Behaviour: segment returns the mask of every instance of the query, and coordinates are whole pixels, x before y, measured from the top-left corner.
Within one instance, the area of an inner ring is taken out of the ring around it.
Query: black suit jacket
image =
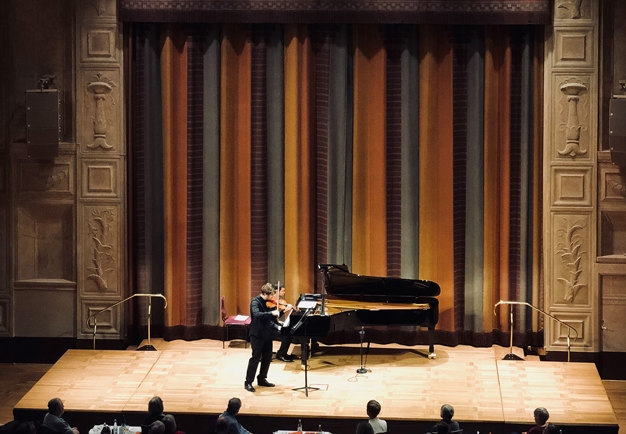
[[[279,331],[280,329],[275,317],[272,313],[272,309],[267,307],[266,302],[260,294],[251,300],[250,309],[251,322],[250,331],[250,336],[252,336],[263,339],[268,339],[272,338],[274,332]]]

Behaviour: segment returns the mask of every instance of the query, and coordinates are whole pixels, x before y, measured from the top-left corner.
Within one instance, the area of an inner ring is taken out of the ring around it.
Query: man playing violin
[[[274,286],[270,283],[266,283],[261,288],[260,294],[251,300],[250,309],[251,322],[250,329],[250,340],[252,351],[252,355],[249,361],[244,385],[245,389],[251,392],[256,391],[252,384],[260,361],[261,364],[259,374],[257,378],[257,386],[272,387],[275,385],[267,380],[267,376],[272,357],[272,343],[274,333],[280,332],[281,327],[278,323],[276,319],[280,314],[278,310],[268,307],[267,302],[275,292]]]

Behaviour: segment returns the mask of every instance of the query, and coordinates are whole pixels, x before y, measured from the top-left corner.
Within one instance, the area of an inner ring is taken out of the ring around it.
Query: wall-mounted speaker
[[[29,158],[44,159],[51,159],[58,156],[60,131],[59,112],[59,96],[58,89],[44,89],[40,90],[26,90],[26,128],[27,154]]]

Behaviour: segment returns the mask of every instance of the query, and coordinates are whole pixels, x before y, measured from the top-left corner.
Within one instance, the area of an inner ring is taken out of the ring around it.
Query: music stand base
[[[364,374],[368,372],[368,370],[362,367],[356,370],[356,372],[360,374]]]
[[[157,351],[157,350],[154,346],[150,345],[144,345],[144,346],[137,348],[136,351]]]
[[[515,354],[511,353],[509,353],[504,356],[503,360],[524,360],[524,359],[520,357]]]
[[[306,392],[307,392],[310,390],[320,390],[320,388],[311,386],[305,386],[301,387],[291,389],[294,391],[298,391],[303,390]]]

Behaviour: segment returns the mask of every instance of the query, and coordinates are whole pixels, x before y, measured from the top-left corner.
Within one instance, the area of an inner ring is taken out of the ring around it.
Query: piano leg
[[[430,359],[434,359],[436,358],[436,354],[434,350],[434,331],[435,327],[431,324],[428,328],[428,332],[429,350],[428,358]]]

